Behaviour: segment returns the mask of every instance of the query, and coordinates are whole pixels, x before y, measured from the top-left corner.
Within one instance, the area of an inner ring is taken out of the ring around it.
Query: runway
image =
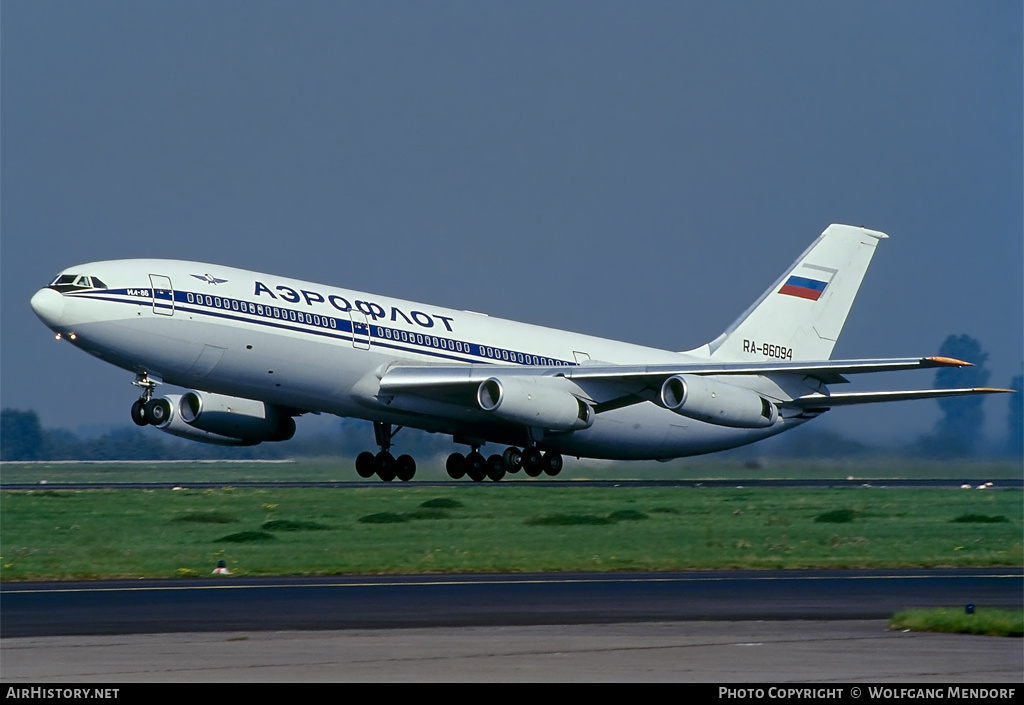
[[[172,581],[3,585],[0,590],[3,681],[228,681],[363,680],[458,681],[462,680],[788,682],[1021,682],[1024,677],[1022,639],[888,633],[885,620],[896,610],[913,606],[1021,606],[1024,572],[1014,569],[887,571],[762,571],[635,574],[436,576],[367,576],[350,578]]]

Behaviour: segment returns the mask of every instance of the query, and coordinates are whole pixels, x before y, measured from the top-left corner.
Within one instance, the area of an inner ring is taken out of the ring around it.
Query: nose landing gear
[[[156,387],[159,382],[149,377],[147,373],[138,373],[132,384],[143,389],[140,398],[131,405],[131,419],[138,426],[145,426],[151,424],[159,424],[167,419],[172,411],[169,403],[164,400],[154,400],[153,395]]]

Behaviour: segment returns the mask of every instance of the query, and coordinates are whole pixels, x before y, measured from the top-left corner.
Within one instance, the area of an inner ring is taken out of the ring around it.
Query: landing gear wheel
[[[503,457],[496,454],[490,456],[486,462],[486,474],[492,481],[497,482],[501,480],[506,473]]]
[[[133,422],[138,426],[146,426],[149,422],[145,415],[145,405],[143,400],[139,399],[132,404],[131,411],[131,417]]]
[[[562,457],[559,453],[551,452],[547,452],[543,454],[542,463],[543,470],[547,475],[552,476],[558,475],[563,466],[563,461]]]
[[[526,474],[530,477],[538,477],[543,472],[542,463],[543,459],[539,450],[535,447],[531,447],[523,450],[522,455],[522,466]]]
[[[358,455],[355,461],[355,468],[358,475],[365,479],[369,479],[374,475],[375,469],[375,454],[365,451]]]
[[[170,403],[167,399],[159,398],[157,399],[151,399],[145,406],[145,418],[153,425],[158,426],[170,420],[173,411]]]
[[[472,451],[466,458],[466,473],[472,481],[479,482],[486,478],[487,470],[486,462],[483,456],[477,451]]]
[[[512,473],[517,473],[522,466],[522,455],[520,450],[515,447],[509,447],[503,453],[502,458],[504,466],[507,472]]]
[[[389,482],[395,478],[396,461],[390,452],[382,451],[375,458],[375,469],[378,476],[382,481]]]
[[[460,453],[455,452],[448,456],[446,463],[446,470],[448,475],[453,479],[458,480],[465,476],[466,472],[466,458]]]
[[[410,481],[415,474],[416,468],[415,460],[409,455],[405,454],[398,457],[396,461],[395,472],[395,476],[400,480],[404,482]]]

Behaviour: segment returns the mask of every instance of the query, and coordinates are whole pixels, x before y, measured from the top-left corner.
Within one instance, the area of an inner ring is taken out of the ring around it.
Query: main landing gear
[[[476,482],[483,481],[486,477],[496,482],[501,480],[508,473],[515,473],[522,469],[529,477],[537,477],[544,473],[550,476],[558,475],[563,465],[562,456],[555,452],[541,452],[537,447],[530,447],[521,451],[515,447],[508,447],[502,455],[495,454],[486,458],[479,452],[477,446],[467,455],[452,453],[446,461],[446,470],[451,479],[460,479],[465,476]]]
[[[376,441],[381,450],[375,455],[370,452],[363,452],[358,455],[355,462],[356,470],[360,477],[368,479],[376,474],[381,480],[389,482],[397,478],[405,483],[415,476],[416,466],[415,460],[409,455],[401,455],[396,459],[390,452],[393,437],[401,428],[393,429],[391,424],[374,422],[374,428]]]
[[[479,445],[474,445],[468,455],[453,453],[447,457],[446,470],[451,479],[460,479],[467,476],[476,483],[488,478],[497,483],[508,473],[515,473],[522,469],[529,477],[539,477],[542,473],[553,477],[561,471],[563,464],[562,456],[556,452],[541,452],[535,445],[522,450],[511,446],[500,455],[496,454],[486,457],[479,452]],[[375,475],[387,483],[395,479],[407,482],[415,476],[416,462],[410,455],[401,455],[396,459],[390,451],[393,437],[402,427],[394,428],[390,423],[374,422],[375,440],[381,451],[375,454],[368,451],[358,454],[355,463],[356,471],[361,478],[368,479]]]

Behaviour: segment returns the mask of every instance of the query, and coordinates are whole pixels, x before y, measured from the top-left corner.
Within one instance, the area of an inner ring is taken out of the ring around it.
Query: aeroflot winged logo
[[[217,278],[209,274],[201,275],[192,274],[193,277],[206,282],[214,285],[222,283],[225,283],[229,280]]]

